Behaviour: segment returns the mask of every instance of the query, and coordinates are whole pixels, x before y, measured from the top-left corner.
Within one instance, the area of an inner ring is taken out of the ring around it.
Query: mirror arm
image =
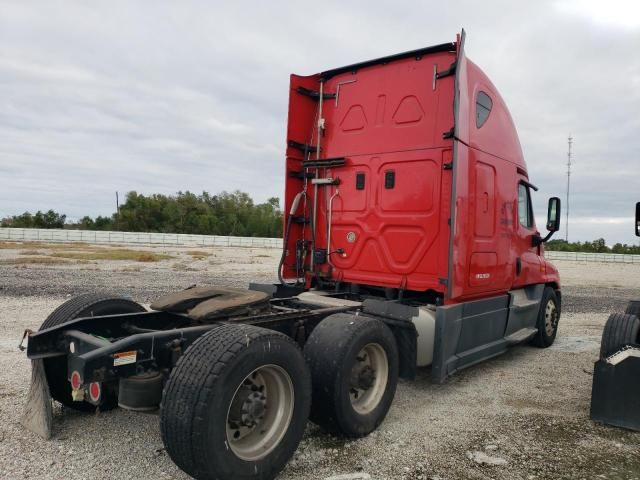
[[[540,241],[543,243],[547,242],[553,235],[555,232],[556,231],[551,231]]]
[[[543,238],[539,234],[535,235],[532,237],[532,241],[533,247],[536,247],[543,243],[547,242],[552,236],[555,232],[556,231],[549,231],[547,235]]]

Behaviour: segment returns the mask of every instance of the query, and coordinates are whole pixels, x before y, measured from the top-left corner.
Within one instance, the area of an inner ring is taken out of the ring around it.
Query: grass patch
[[[19,249],[31,246],[32,245],[26,245],[34,242],[20,242],[4,241],[0,241],[0,249]]]
[[[141,262],[154,262],[165,259],[174,258],[170,256],[162,254],[147,253],[143,253],[136,258],[136,261]]]
[[[142,262],[156,262],[161,260],[173,258],[172,256],[164,254],[159,254],[151,252],[125,249],[94,249],[89,251],[58,251],[50,254],[51,257],[80,260],[124,260]]]
[[[82,242],[58,243],[30,241],[0,241],[0,249],[39,249],[58,250],[73,249],[80,250],[102,248]]]
[[[208,257],[212,255],[208,252],[204,251],[195,250],[193,251],[187,251],[186,254],[190,255],[192,258],[197,259],[203,259]]]
[[[33,264],[54,265],[67,264],[70,262],[61,258],[55,258],[44,256],[41,257],[37,256],[24,256],[19,258],[11,259],[5,259],[0,262],[0,264],[5,265],[24,265]]]

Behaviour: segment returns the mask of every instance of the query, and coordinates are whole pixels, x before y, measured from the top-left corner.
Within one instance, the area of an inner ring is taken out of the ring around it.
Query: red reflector
[[[89,393],[90,399],[94,402],[98,402],[100,398],[101,390],[100,383],[98,382],[94,382],[90,384],[89,389]]]
[[[81,378],[79,372],[75,371],[74,371],[71,376],[70,382],[73,389],[76,390],[80,388],[81,384]]]

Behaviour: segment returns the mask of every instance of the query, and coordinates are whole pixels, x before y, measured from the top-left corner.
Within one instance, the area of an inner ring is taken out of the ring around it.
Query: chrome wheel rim
[[[547,336],[552,336],[557,328],[558,320],[557,309],[554,300],[549,300],[545,308],[545,328]]]
[[[266,365],[256,369],[247,375],[235,391],[227,413],[226,431],[227,445],[238,458],[247,461],[256,461],[262,459],[274,450],[280,442],[287,431],[292,419],[294,407],[294,393],[293,384],[289,375],[282,367],[275,365]]]
[[[388,359],[385,351],[382,346],[376,343],[370,343],[361,349],[356,357],[356,361],[351,371],[350,386],[349,394],[352,407],[358,414],[365,415],[373,411],[379,404],[385,392],[388,380],[389,370]]]

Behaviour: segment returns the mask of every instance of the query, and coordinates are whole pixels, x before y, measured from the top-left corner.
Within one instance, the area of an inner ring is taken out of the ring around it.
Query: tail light
[[[95,404],[97,404],[100,402],[101,392],[101,384],[98,382],[92,382],[89,386],[88,390],[90,401]]]
[[[74,371],[71,375],[70,382],[73,390],[78,390],[81,386],[82,384],[80,375],[78,371]]]

